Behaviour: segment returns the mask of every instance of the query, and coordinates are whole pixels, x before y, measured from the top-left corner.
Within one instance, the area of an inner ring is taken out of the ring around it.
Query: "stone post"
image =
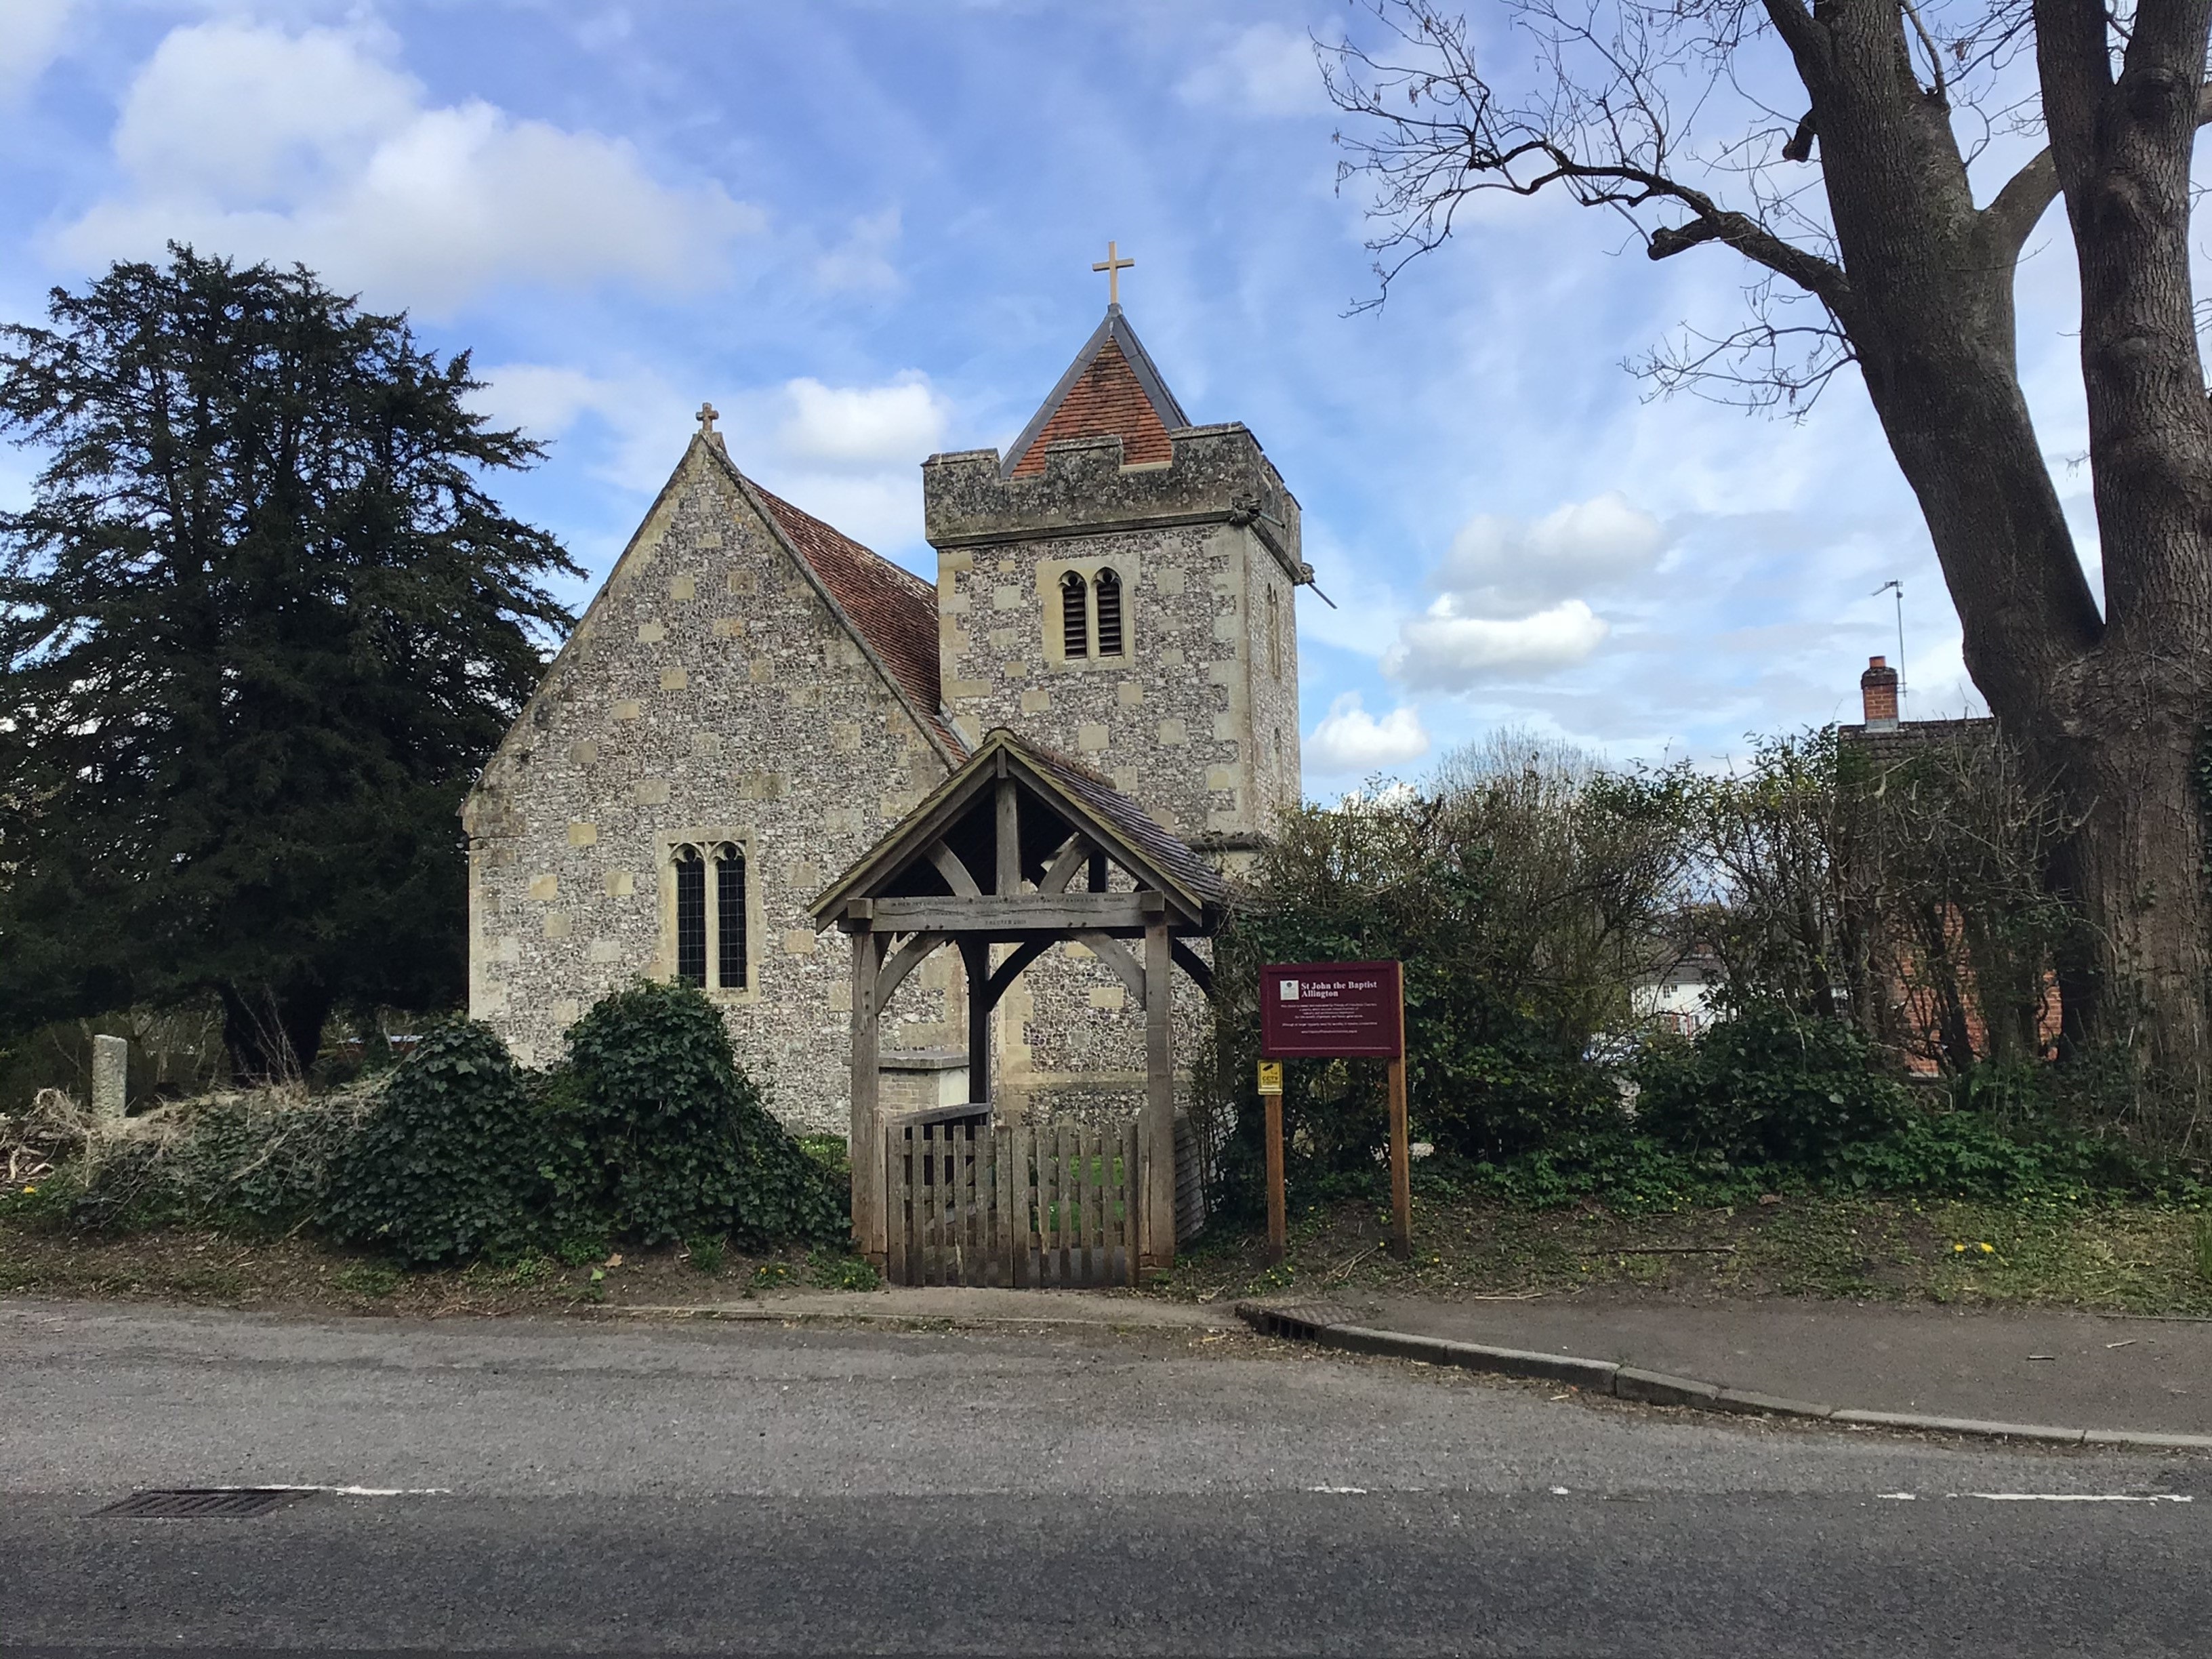
[[[128,1041],[121,1036],[101,1035],[93,1038],[92,1106],[94,1117],[104,1120],[120,1120],[125,1115],[127,1108],[127,1073]]]

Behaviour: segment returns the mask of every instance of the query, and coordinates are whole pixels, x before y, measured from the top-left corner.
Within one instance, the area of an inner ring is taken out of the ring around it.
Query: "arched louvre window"
[[[742,849],[733,843],[723,843],[714,849],[713,859],[715,873],[715,970],[717,985],[722,989],[742,989],[746,986],[747,957],[746,870]]]
[[[1080,574],[1071,571],[1061,578],[1060,587],[1062,609],[1063,653],[1066,658],[1083,658],[1089,655],[1086,583]]]
[[[684,845],[676,848],[673,859],[676,885],[676,976],[684,982],[702,987],[707,983],[708,954],[706,865],[697,847]]]
[[[1101,568],[1095,577],[1097,624],[1097,653],[1100,657],[1121,656],[1123,652],[1122,585],[1117,573],[1110,568]]]

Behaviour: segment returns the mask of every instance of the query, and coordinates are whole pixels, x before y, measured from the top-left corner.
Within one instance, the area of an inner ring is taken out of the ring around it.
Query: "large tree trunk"
[[[1769,2],[1813,99],[1826,188],[1849,289],[1830,301],[1855,348],[1875,409],[1923,513],[1963,627],[1966,665],[2000,722],[2068,799],[2081,824],[2052,876],[2084,913],[2091,948],[2063,971],[2069,1028],[2088,1041],[2127,1041],[2172,1084],[2197,1097],[2212,1066],[2205,1012],[2208,937],[2204,831],[2192,774],[2212,691],[2212,439],[2189,287],[2187,181],[2211,0],[2162,5],[2136,32],[2124,84],[2110,77],[2102,7],[2081,0],[2039,0],[2039,53],[2052,137],[2048,185],[1977,210],[1945,103],[1919,83],[1894,0],[1834,0],[1808,15],[1785,0]],[[2063,191],[2082,274],[2084,364],[2108,614],[2099,614],[2018,383],[2013,289],[2017,251],[2053,185]]]

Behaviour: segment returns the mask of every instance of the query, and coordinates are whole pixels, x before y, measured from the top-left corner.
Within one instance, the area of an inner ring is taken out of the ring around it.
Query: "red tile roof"
[[[1050,445],[1079,438],[1118,434],[1122,440],[1124,466],[1171,462],[1174,453],[1169,431],[1188,424],[1119,312],[1110,313],[1040,413],[1042,425],[1033,420],[1030,439],[1010,465],[1009,476],[1027,477],[1042,473]]]
[[[965,746],[942,716],[938,604],[934,586],[754,483],[753,486],[784,533],[862,634],[908,698],[956,757],[966,754]]]

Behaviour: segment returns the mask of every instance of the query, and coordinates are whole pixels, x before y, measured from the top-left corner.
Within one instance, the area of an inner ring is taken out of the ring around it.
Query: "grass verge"
[[[1313,1207],[1294,1217],[1286,1261],[1268,1267],[1261,1236],[1220,1230],[1188,1248],[1158,1289],[1165,1294],[1211,1300],[1298,1292],[1461,1297],[1569,1294],[1594,1288],[1669,1301],[1786,1296],[1992,1305],[2039,1305],[2212,1317],[2212,1273],[2204,1217],[2185,1210],[2119,1205],[2039,1206],[1793,1195],[1747,1206],[1624,1213],[1596,1203],[1539,1210],[1485,1199],[1415,1199],[1413,1258],[1396,1261],[1382,1246],[1388,1217],[1366,1202]]]

